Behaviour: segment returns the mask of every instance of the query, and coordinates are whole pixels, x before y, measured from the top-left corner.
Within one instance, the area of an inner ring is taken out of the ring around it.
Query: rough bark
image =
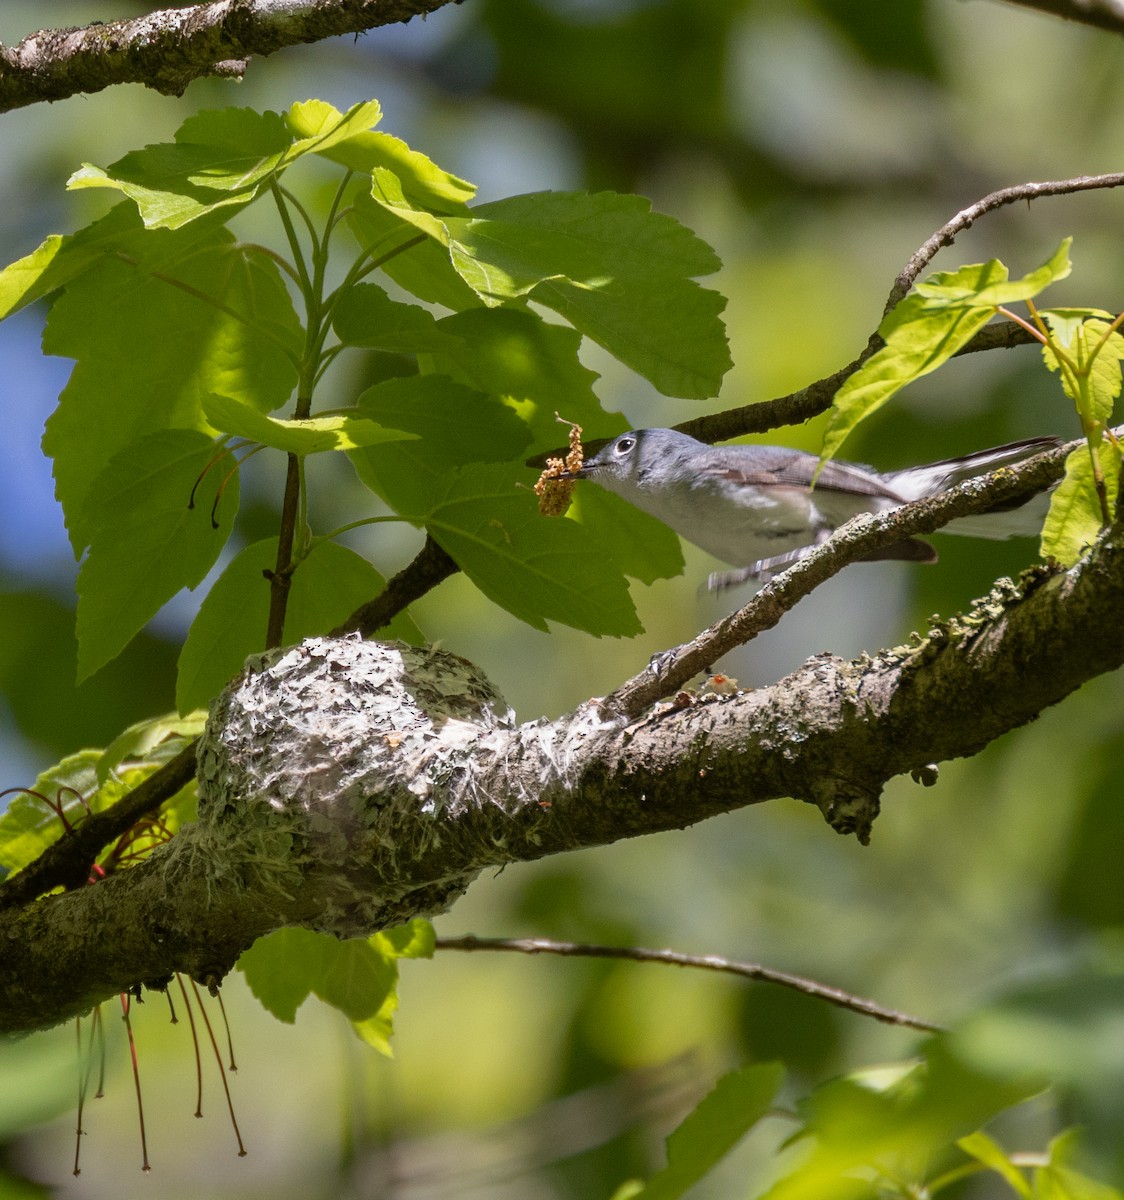
[[[29,35],[13,47],[0,47],[0,113],[43,101],[55,101],[77,94],[90,94],[120,83],[139,83],[165,94],[180,95],[194,79],[211,74],[240,79],[252,58],[266,56],[284,48],[346,34],[357,34],[384,25],[402,22],[442,7],[451,0],[215,0],[209,3],[157,10],[138,18],[97,23],[81,28],[45,29]]]
[[[211,75],[241,78],[251,58],[266,56],[286,47],[350,33],[355,34],[437,10],[451,0],[213,0],[209,3],[157,10],[138,18],[97,23],[84,27],[40,30],[12,47],[0,46],[0,112],[80,94],[90,94],[120,83],[139,83],[166,94],[180,95],[195,78]],[[1124,33],[1124,2],[1120,0],[1006,0],[1013,6],[1036,10],[1115,33]]]
[[[199,752],[200,820],[141,865],[95,886],[44,899],[0,918],[0,1030],[22,1031],[54,1024],[113,994],[184,971],[208,985],[216,985],[245,947],[271,929],[295,923],[349,937],[445,910],[484,869],[695,823],[713,815],[787,795],[816,803],[835,829],[868,837],[885,781],[904,772],[929,783],[935,762],[970,755],[1124,660],[1124,638],[1117,618],[1124,601],[1124,533],[1114,528],[1074,569],[1029,571],[1020,584],[1001,583],[967,615],[941,625],[913,643],[849,662],[824,654],[769,688],[727,696],[684,695],[630,719],[592,700],[560,719],[519,725],[477,668],[443,651],[342,639],[318,639],[264,657],[217,702]]]

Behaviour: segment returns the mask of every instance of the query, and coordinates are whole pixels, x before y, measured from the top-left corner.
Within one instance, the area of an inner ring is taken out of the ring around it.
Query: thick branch
[[[271,928],[296,923],[349,936],[445,910],[483,869],[677,827],[786,795],[816,803],[836,829],[867,836],[885,781],[900,773],[932,774],[931,764],[973,753],[1124,660],[1119,614],[1124,603],[1124,533],[1114,528],[1079,565],[1066,572],[1030,572],[1020,585],[999,586],[969,614],[935,628],[925,640],[850,662],[822,655],[770,688],[725,697],[687,698],[632,720],[612,716],[595,700],[563,718],[517,726],[476,668],[438,649],[409,650],[351,639],[315,640],[275,655],[225,695],[214,711],[199,757],[200,820],[147,862],[110,880],[0,916],[0,1030],[18,1031],[53,1024],[120,990],[182,970],[212,984],[231,968],[240,951]]]
[[[192,80],[207,75],[242,77],[252,56],[266,56],[284,48],[344,34],[355,34],[437,10],[450,0],[214,0],[208,3],[158,10],[141,17],[67,29],[43,30],[29,35],[14,47],[0,47],[0,112],[81,93],[90,94],[120,83],[140,83],[165,94],[180,95]]]

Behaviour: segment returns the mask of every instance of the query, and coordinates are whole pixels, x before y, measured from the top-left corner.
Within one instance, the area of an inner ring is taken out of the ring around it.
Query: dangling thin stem
[[[242,1141],[234,1110],[225,1068],[211,1024],[194,980],[190,983],[194,992],[198,1007],[214,1051],[225,1093],[229,1112],[239,1149],[239,1157],[245,1156],[247,1152]]]
[[[221,992],[216,996],[226,1036],[229,1061],[228,1069],[232,1072],[237,1072],[238,1068],[235,1059],[233,1048],[232,1036],[229,1022],[225,1011],[225,1007]]]
[[[123,1013],[123,1019],[127,1031],[137,1103],[140,1135],[142,1148],[142,1171],[147,1172],[151,1170],[148,1157],[146,1132],[139,1074],[139,1064],[135,1041],[130,1017],[131,997],[126,993],[121,993],[120,997]]]
[[[190,999],[183,981],[182,975],[177,972],[176,976],[183,998],[190,1025],[195,1057],[197,1080],[197,1102],[194,1116],[202,1119],[202,1077],[201,1054],[195,1019]]]

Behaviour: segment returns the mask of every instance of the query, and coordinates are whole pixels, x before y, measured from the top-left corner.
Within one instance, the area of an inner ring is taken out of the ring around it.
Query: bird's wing
[[[815,474],[819,461],[815,455],[780,447],[762,446],[728,446],[714,468],[723,478],[749,486],[790,486],[809,487],[815,478],[815,488],[858,495],[880,496],[901,503],[904,499],[876,473],[862,465],[836,460],[827,461],[817,479]]]

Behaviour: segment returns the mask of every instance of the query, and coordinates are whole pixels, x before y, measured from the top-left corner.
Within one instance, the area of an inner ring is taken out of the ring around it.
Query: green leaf
[[[284,119],[289,129],[298,139],[289,156],[310,152],[330,158],[345,146],[361,141],[381,120],[381,108],[377,100],[354,104],[345,114],[326,102],[315,99],[292,104]]]
[[[455,473],[423,521],[430,533],[486,596],[533,627],[545,631],[547,620],[555,620],[599,636],[630,636],[642,631],[623,577],[606,565],[602,546],[574,521],[540,516],[532,491],[515,486],[520,470],[504,465],[471,465]]]
[[[681,542],[676,534],[666,525],[602,488],[583,486],[575,491],[573,505],[569,514],[586,528],[604,545],[606,556],[628,576],[649,585],[657,579],[673,577],[682,573],[684,564]]]
[[[254,994],[268,1011],[283,1021],[293,1023],[298,1008],[310,994],[339,1009],[352,1021],[358,1035],[383,1053],[390,1055],[389,1039],[392,1031],[392,1016],[397,1007],[397,958],[422,956],[426,942],[425,922],[412,922],[402,930],[390,930],[366,940],[354,939],[344,941],[301,929],[283,929],[259,939],[236,963]]]
[[[431,366],[478,390],[502,396],[534,432],[531,453],[550,449],[566,442],[566,428],[558,423],[556,414],[583,426],[583,438],[611,437],[631,427],[621,414],[605,412],[592,386],[599,376],[580,361],[581,335],[566,326],[548,323],[531,311],[477,308],[442,318],[438,327],[460,339],[456,348],[430,356]]]
[[[797,1106],[806,1120],[806,1130],[818,1143],[817,1166],[842,1169],[893,1162],[901,1173],[920,1172],[933,1155],[955,1140],[974,1132],[1002,1111],[1042,1091],[1042,1081],[1025,1073],[1015,1078],[1000,1077],[971,1068],[952,1055],[940,1039],[932,1039],[926,1047],[924,1060],[861,1071],[823,1084]]]
[[[240,399],[265,412],[285,402],[297,380],[295,369],[280,347],[299,355],[301,335],[296,313],[276,266],[243,247],[236,246],[223,230],[199,240],[190,259],[177,264],[169,279],[157,278],[117,258],[104,258],[76,279],[52,308],[44,335],[45,352],[78,359],[55,413],[48,420],[42,446],[53,459],[56,484],[76,553],[89,542],[83,519],[91,485],[103,464],[143,435],[168,428],[209,430],[202,408],[203,398],[211,392]],[[168,281],[172,279],[212,298],[210,303]],[[215,306],[220,303],[246,315],[243,320]]]
[[[135,202],[147,228],[176,228],[216,210],[242,206],[254,200],[277,172],[294,140],[281,115],[243,108],[203,111],[185,121],[175,135],[175,142],[155,144],[129,153],[105,169],[86,164],[68,180],[68,188],[112,188],[120,191]]]
[[[1054,1138],[1049,1145],[1049,1160],[1046,1166],[1036,1171],[1034,1194],[1039,1200],[1121,1200],[1121,1192],[1115,1188],[1082,1174],[1069,1165],[1077,1149],[1077,1130],[1071,1128]]]
[[[1114,314],[1096,308],[1055,307],[1039,310],[1039,315],[1044,319],[1055,339],[1064,348],[1068,348],[1072,345],[1075,334],[1089,318],[1101,318],[1110,322],[1114,319]]]
[[[667,1138],[667,1166],[650,1179],[642,1189],[634,1194],[644,1200],[677,1200],[708,1173],[769,1110],[783,1079],[784,1071],[778,1063],[745,1066],[722,1077],[713,1089]]]
[[[58,815],[33,794],[16,793],[0,817],[0,866],[14,872],[34,861],[49,845],[58,840],[64,831],[64,826]],[[91,798],[98,787],[96,768],[102,753],[98,750],[87,749],[68,756],[57,764],[48,768],[37,777],[30,790],[38,793],[53,803],[61,803],[64,814],[73,825],[86,813],[80,797]]]
[[[359,397],[358,408],[376,420],[417,435],[417,441],[365,448],[349,455],[361,479],[397,511],[411,517],[424,513],[444,490],[450,471],[471,462],[508,461],[523,452],[531,439],[528,429],[516,414],[498,400],[466,388],[443,375],[426,375],[388,380],[369,389]]]
[[[434,932],[431,924],[423,918],[415,918],[406,925],[397,927],[372,935],[369,942],[378,952],[389,960],[401,958],[431,958],[434,950]],[[399,1006],[396,986],[388,993],[378,1011],[370,1016],[353,1022],[353,1028],[361,1039],[387,1057],[393,1057],[390,1041],[393,1031],[393,1016]]]
[[[1045,264],[1018,280],[1009,281],[1007,268],[997,260],[963,266],[955,271],[937,273],[922,282],[884,318],[878,330],[886,344],[843,384],[836,396],[825,433],[820,462],[833,458],[851,431],[903,387],[937,369],[963,347],[990,320],[998,306],[1034,297],[1049,284],[1066,276],[1071,268],[1068,253],[1072,239],[1066,239]]]
[[[301,420],[285,420],[264,415],[250,404],[232,397],[212,394],[203,398],[202,411],[208,422],[221,431],[301,456],[333,450],[349,450],[378,443],[413,439],[413,434],[383,427],[370,420],[348,414],[315,416]]]
[[[96,479],[86,517],[91,547],[80,569],[77,584],[78,679],[84,679],[116,655],[174,594],[185,587],[194,589],[209,571],[231,532],[238,505],[237,473],[231,474],[234,459],[227,454],[212,466],[214,446],[204,435],[185,430],[168,430],[144,436],[114,456]],[[231,475],[221,502],[214,504],[220,482]],[[194,508],[188,507],[194,493]]]
[[[277,539],[266,539],[244,548],[228,565],[205,598],[193,622],[179,658],[176,693],[177,708],[182,713],[206,705],[241,668],[247,656],[263,650],[269,611],[269,586],[263,574],[276,566]],[[385,587],[385,580],[367,561],[350,549],[332,542],[320,542],[293,573],[286,613],[284,644],[293,644],[306,637],[326,633]],[[407,614],[399,614],[383,633],[388,639],[399,638],[417,645],[424,638]]]
[[[1073,238],[1066,238],[1044,264],[1017,280],[1009,280],[1007,268],[997,260],[962,267],[955,271],[938,273],[917,284],[914,291],[933,307],[947,306],[958,307],[967,305],[993,308],[1031,299],[1051,284],[1067,277],[1072,268],[1069,253]],[[893,314],[888,314],[889,328],[893,327]]]
[[[146,227],[175,229],[210,214],[224,215],[255,200],[274,178],[304,153],[331,153],[378,122],[381,114],[377,102],[359,103],[343,114],[321,101],[294,104],[287,115],[241,108],[202,111],[188,118],[176,133],[174,142],[155,144],[130,153],[104,169],[86,163],[68,182],[70,189],[107,188],[119,190],[136,204]]]
[[[882,334],[888,343],[850,376],[836,395],[824,437],[821,462],[833,457],[856,426],[884,404],[903,387],[935,370],[955,354],[992,318],[993,309],[971,307],[959,308],[939,306],[929,310],[922,296],[912,295],[901,302],[890,316],[896,319],[891,329],[883,325]]]
[[[166,269],[190,254],[202,238],[210,235],[203,224],[184,231],[146,231],[134,206],[124,201],[100,219],[71,235],[51,235],[35,251],[5,268],[0,274],[0,320],[64,286],[93,266],[105,261],[109,255],[125,256],[146,270]]]
[[[115,777],[107,778],[102,769],[103,751],[86,749],[69,756],[40,774],[29,790],[15,791],[0,819],[0,868],[15,872],[34,861],[69,828],[79,825],[88,814],[104,811],[118,802],[157,768],[155,761],[123,770]],[[133,836],[130,847],[133,856],[149,850],[181,826],[185,818],[194,819],[195,791],[193,781],[161,808],[163,830]],[[62,811],[62,817],[50,806],[58,806]],[[113,852],[111,848],[100,855],[104,858]]]
[[[98,783],[103,784],[127,759],[131,768],[141,761],[146,766],[157,767],[172,759],[188,744],[202,732],[206,724],[207,712],[199,707],[183,716],[173,713],[140,721],[130,726],[114,739],[100,757],[97,768]]]
[[[573,325],[667,395],[700,398],[716,395],[731,361],[721,316],[726,298],[693,282],[693,277],[711,274],[722,265],[711,248],[672,218],[652,211],[646,198],[613,194],[540,193],[498,201],[475,210],[476,220],[463,225],[465,251],[475,257],[477,249],[488,271],[493,260],[525,268],[542,279],[528,291],[531,298],[557,311]]]
[[[376,933],[369,940],[382,954],[399,958],[432,958],[435,947],[435,932],[431,923],[424,918],[418,917],[403,925]]]
[[[385,133],[360,132],[324,148],[317,148],[317,152],[354,171],[369,174],[382,170],[393,174],[403,195],[419,206],[438,212],[459,213],[476,192],[474,185],[440,168],[422,153],[412,150],[401,140]]]
[[[1075,403],[1085,427],[1105,425],[1110,421],[1115,401],[1120,395],[1122,383],[1120,362],[1124,357],[1124,339],[1118,331],[1110,331],[1110,321],[1092,317],[1079,322],[1065,319],[1063,327],[1068,339],[1067,357],[1073,365],[1072,369],[1063,369],[1056,354],[1049,346],[1042,347],[1043,360],[1049,370],[1059,372],[1063,390]]]
[[[1103,527],[1103,515],[1095,488],[1092,455],[1088,446],[1081,446],[1067,456],[1065,477],[1052,493],[1050,507],[1042,530],[1041,549],[1042,557],[1052,557],[1065,566],[1072,566],[1093,543]],[[1119,485],[1120,453],[1109,441],[1101,441],[1095,450],[1104,482],[1109,513],[1113,512]]]
[[[1030,1200],[1032,1196],[1032,1190],[1024,1175],[1011,1161],[1001,1147],[990,1137],[981,1131],[977,1131],[957,1140],[957,1147],[983,1165],[999,1174],[1017,1194]]]
[[[361,248],[379,262],[384,273],[404,290],[427,303],[439,304],[456,311],[477,307],[483,303],[455,270],[443,244],[402,221],[396,214],[397,210],[380,206],[369,195],[361,194],[356,199],[348,216],[348,226]]]
[[[392,301],[382,288],[372,284],[359,284],[344,292],[334,310],[332,324],[337,335],[344,344],[410,354],[456,349],[460,344],[460,338],[440,329],[432,313],[419,306]]]
[[[48,237],[34,251],[6,267],[0,274],[0,319],[8,316],[45,295],[68,280],[80,267],[75,263],[71,271],[60,270],[57,261],[68,240],[61,235],[53,234]]]
[[[391,1042],[393,1031],[393,1016],[398,1007],[398,996],[396,989],[388,994],[379,1012],[368,1018],[353,1023],[353,1029],[360,1038],[378,1052],[389,1058],[393,1057]]]
[[[244,974],[251,992],[274,1017],[287,1023],[294,1023],[297,1010],[324,976],[330,951],[334,940],[325,935],[299,928],[283,928],[259,939],[239,957],[236,968]]]
[[[325,958],[323,974],[313,989],[318,998],[340,1010],[353,1022],[359,1022],[377,1015],[397,984],[397,968],[393,957],[384,956],[367,940],[351,939],[343,942],[336,941]]]
[[[694,283],[692,277],[712,273],[721,265],[711,249],[672,218],[652,212],[645,198],[613,194],[543,193],[511,198],[475,208],[470,216],[437,218],[412,206],[387,174],[376,171],[374,199],[396,216],[447,247],[454,269],[489,307],[528,297],[558,311],[574,326],[669,395],[695,397],[714,396],[731,361],[720,316],[725,298]]]

